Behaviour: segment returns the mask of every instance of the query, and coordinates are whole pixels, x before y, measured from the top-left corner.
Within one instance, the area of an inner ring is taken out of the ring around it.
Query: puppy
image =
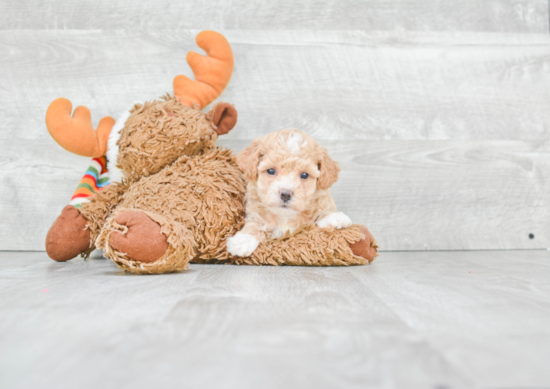
[[[340,170],[336,162],[329,157],[327,150],[304,132],[294,129],[286,129],[271,133],[262,138],[254,140],[252,144],[237,155],[237,162],[247,181],[245,225],[241,231],[227,240],[227,249],[232,255],[244,257],[252,254],[262,240],[282,237],[286,231],[293,232],[300,226],[314,222],[320,227],[344,228],[352,224],[350,218],[337,210],[329,189],[337,179]]]

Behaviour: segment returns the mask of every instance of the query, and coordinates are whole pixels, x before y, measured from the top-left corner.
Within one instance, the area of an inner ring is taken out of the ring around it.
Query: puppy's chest
[[[291,234],[299,227],[300,223],[300,218],[293,218],[275,217],[266,224],[264,228],[266,232],[270,238],[275,239],[282,237],[288,230]]]

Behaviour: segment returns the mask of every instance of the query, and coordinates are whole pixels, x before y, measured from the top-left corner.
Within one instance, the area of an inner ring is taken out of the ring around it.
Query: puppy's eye
[[[276,172],[275,169],[271,168],[266,171],[269,175],[275,175]]]
[[[307,173],[301,173],[301,179],[305,179],[304,180],[308,178],[309,176],[309,174]]]

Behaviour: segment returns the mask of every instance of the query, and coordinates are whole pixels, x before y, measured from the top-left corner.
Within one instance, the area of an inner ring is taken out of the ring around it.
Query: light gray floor
[[[267,388],[550,388],[550,251],[486,251],[482,252],[386,252],[371,266],[347,268],[266,267],[192,265],[190,270],[176,274],[156,276],[137,276],[123,273],[106,259],[54,263],[43,252],[0,252],[0,388]]]

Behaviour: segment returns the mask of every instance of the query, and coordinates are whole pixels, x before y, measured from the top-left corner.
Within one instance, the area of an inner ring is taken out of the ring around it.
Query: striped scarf
[[[105,156],[98,158],[93,158],[90,166],[78,185],[69,203],[79,209],[83,203],[88,202],[90,197],[94,196],[97,192],[101,190],[105,187],[110,184],[109,180],[109,176],[107,168],[107,160]]]

